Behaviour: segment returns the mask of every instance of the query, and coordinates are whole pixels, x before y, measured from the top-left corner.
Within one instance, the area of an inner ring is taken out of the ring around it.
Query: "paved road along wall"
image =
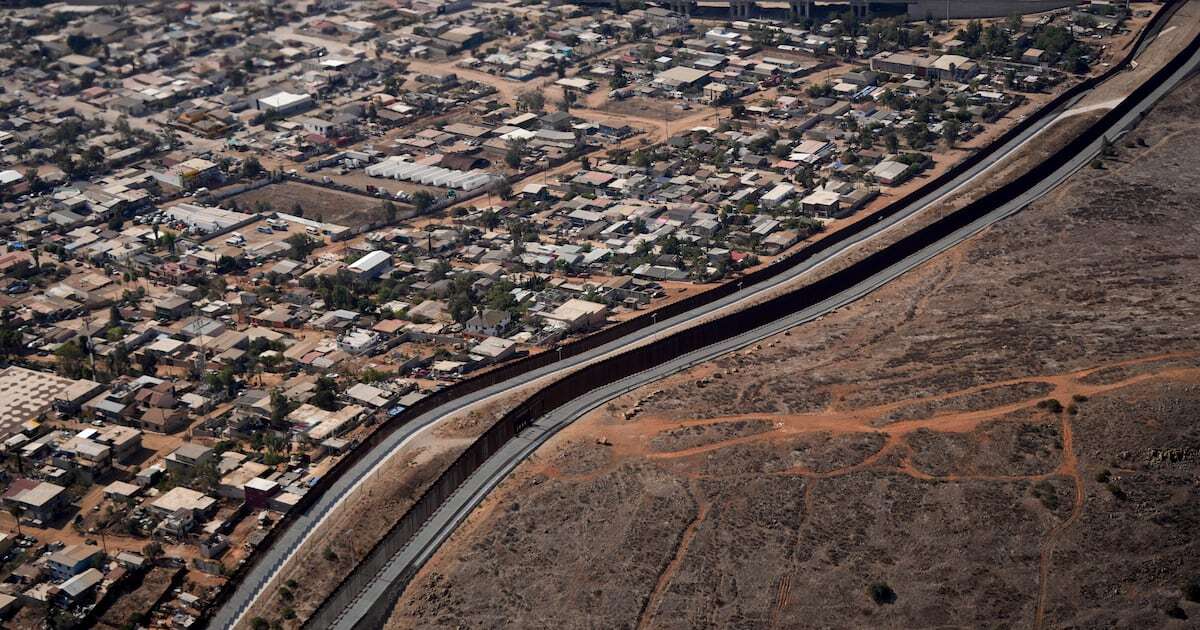
[[[1035,169],[951,215],[844,270],[785,295],[582,368],[540,390],[503,417],[465,451],[367,555],[305,624],[307,628],[329,628],[336,618],[416,532],[434,511],[492,454],[545,413],[597,387],[650,368],[671,359],[760,326],[836,294],[968,224],[1029,188],[1086,148],[1196,51],[1196,42],[1097,123]],[[1164,9],[1129,48],[1127,59],[1104,74],[1073,87],[990,145],[913,193],[861,221],[800,250],[796,254],[753,273],[659,310],[658,317],[665,318],[687,311],[734,292],[743,282],[748,286],[789,269],[815,253],[830,248],[949,181],[984,158],[1038,120],[1125,68],[1147,36],[1156,32],[1169,12]],[[460,392],[471,391],[554,361],[556,352],[542,353],[439,392],[437,404]],[[563,347],[563,356],[572,356],[651,324],[651,317],[647,314]],[[364,627],[381,627],[400,593],[419,567],[414,567],[373,608]],[[422,412],[436,405],[432,402],[421,405]]]

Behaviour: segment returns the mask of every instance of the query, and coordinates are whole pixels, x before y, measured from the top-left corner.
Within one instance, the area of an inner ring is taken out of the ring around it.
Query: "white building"
[[[760,200],[763,206],[769,208],[777,207],[788,199],[794,194],[796,189],[792,184],[780,183],[764,194]]]
[[[308,94],[296,94],[285,91],[281,91],[269,96],[258,99],[255,106],[261,111],[285,115],[307,110],[314,106],[314,100]]]
[[[391,255],[387,252],[380,250],[375,250],[363,256],[349,265],[347,268],[350,272],[363,279],[374,279],[384,274],[391,266]]]
[[[559,322],[569,331],[584,329],[602,326],[606,320],[608,309],[605,305],[579,299],[570,299],[549,313],[542,315],[548,320]]]

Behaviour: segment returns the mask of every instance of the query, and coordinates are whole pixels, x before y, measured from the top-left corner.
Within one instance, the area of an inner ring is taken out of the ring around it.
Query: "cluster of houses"
[[[75,625],[191,627],[215,594],[332,465],[383,422],[450,384],[523,355],[541,352],[706,283],[730,279],[791,250],[821,230],[894,198],[1070,78],[1073,65],[1093,61],[1081,40],[1120,33],[1127,10],[1103,1],[1017,25],[1005,20],[944,31],[905,28],[897,19],[858,24],[845,20],[700,22],[662,7],[392,0],[360,2],[60,4],[6,10],[0,44],[0,501],[0,600],[0,617]]]

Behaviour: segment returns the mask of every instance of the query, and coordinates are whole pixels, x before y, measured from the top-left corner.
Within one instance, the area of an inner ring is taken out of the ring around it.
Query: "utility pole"
[[[207,335],[200,344],[200,352],[197,363],[197,378],[202,377],[206,371],[207,361]],[[198,307],[193,306],[193,319],[192,319],[193,333],[200,333],[197,329],[200,325],[199,312]]]
[[[89,309],[87,314],[83,316],[85,340],[89,354],[91,373],[92,378],[96,378],[96,373],[94,349],[94,345],[92,342],[90,330],[90,324],[91,314]]]

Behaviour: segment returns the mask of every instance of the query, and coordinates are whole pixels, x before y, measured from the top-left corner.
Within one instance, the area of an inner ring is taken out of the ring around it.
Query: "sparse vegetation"
[[[1059,498],[1056,490],[1053,484],[1046,480],[1042,480],[1035,484],[1033,490],[1034,496],[1039,499],[1044,507],[1051,511],[1056,511],[1060,504]]]

